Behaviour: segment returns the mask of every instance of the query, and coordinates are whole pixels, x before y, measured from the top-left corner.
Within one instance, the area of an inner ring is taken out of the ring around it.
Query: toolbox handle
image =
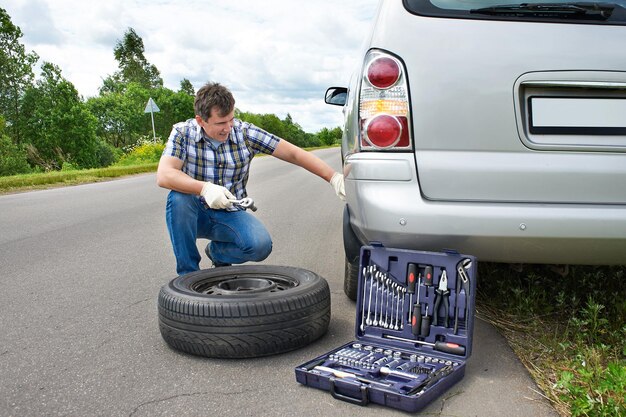
[[[361,398],[356,398],[346,395],[340,393],[336,391],[335,384],[335,378],[329,378],[330,386],[330,392],[333,398],[344,401],[349,403],[358,405],[365,406],[369,404],[368,387],[360,383],[360,388]]]

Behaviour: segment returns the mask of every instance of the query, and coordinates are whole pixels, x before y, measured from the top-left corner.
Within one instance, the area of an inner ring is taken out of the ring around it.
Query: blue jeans
[[[177,273],[181,275],[198,270],[201,257],[196,247],[196,239],[205,238],[210,240],[210,250],[211,256],[215,262],[231,264],[238,264],[250,261],[261,261],[268,257],[272,250],[272,241],[268,231],[262,223],[252,215],[244,211],[230,211],[209,209],[197,196],[170,190],[167,200],[166,209],[166,221],[169,233],[177,263]]]

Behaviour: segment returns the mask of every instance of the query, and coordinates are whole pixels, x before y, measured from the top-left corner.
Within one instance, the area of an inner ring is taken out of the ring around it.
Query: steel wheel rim
[[[238,295],[253,294],[269,292],[280,292],[298,286],[298,281],[289,277],[272,274],[247,274],[235,274],[209,278],[197,282],[192,286],[192,290],[199,293],[209,295]]]

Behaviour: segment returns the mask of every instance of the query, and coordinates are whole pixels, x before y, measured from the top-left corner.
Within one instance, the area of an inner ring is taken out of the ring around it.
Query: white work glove
[[[337,196],[343,201],[345,201],[345,192],[344,177],[341,173],[335,172],[330,181],[330,183],[334,190]]]
[[[233,203],[229,199],[235,200],[236,198],[229,190],[222,186],[218,185],[208,182],[207,181],[204,185],[200,194],[204,199],[206,203],[210,208],[215,209],[227,209],[232,207]]]

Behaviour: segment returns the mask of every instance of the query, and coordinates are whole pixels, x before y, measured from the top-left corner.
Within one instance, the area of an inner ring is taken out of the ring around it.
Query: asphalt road
[[[165,190],[157,188],[153,174],[127,178],[109,182],[0,196],[0,416],[313,416],[361,416],[400,415],[405,413],[375,405],[361,407],[333,399],[327,392],[300,385],[295,380],[294,367],[354,339],[355,305],[343,293],[343,254],[341,236],[342,205],[328,184],[300,169],[269,157],[255,159],[248,191],[259,207],[257,214],[274,236],[274,253],[263,263],[296,266],[314,271],[329,280],[332,296],[332,317],[328,333],[317,342],[293,352],[260,359],[220,360],[195,357],[172,350],[163,341],[158,330],[156,301],[159,288],[175,276],[175,267],[164,220]],[[425,415],[484,416],[556,416],[501,336],[491,326],[479,321],[475,330],[473,356],[469,359],[465,378],[423,411]],[[316,151],[319,156],[338,168],[340,163],[338,149]]]

